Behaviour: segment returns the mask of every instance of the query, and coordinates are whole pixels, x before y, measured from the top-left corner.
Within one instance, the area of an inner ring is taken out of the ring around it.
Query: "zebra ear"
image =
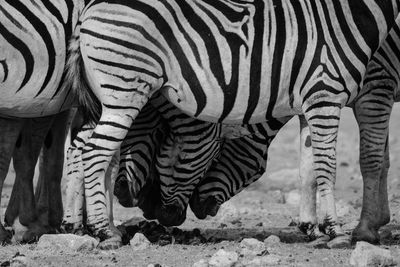
[[[240,138],[242,137],[251,135],[251,132],[246,128],[241,125],[234,125],[222,124],[221,131],[221,136],[222,138],[233,139]]]

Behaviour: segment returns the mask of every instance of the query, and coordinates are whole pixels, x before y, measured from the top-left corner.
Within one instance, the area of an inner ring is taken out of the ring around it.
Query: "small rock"
[[[141,233],[136,233],[132,239],[130,241],[130,246],[131,246],[133,250],[138,251],[138,250],[142,250],[146,249],[150,247],[150,241]]]
[[[274,265],[273,266],[279,265],[279,264],[281,261],[281,257],[276,255],[265,255],[267,256],[257,257],[255,258],[250,261],[246,262],[243,263],[244,266],[249,267],[258,267]]]
[[[87,235],[81,236],[70,234],[56,234],[58,235],[45,234],[39,239],[36,249],[46,249],[67,250],[74,251],[91,250],[97,247],[99,243],[96,239],[91,237]]]
[[[394,259],[389,250],[378,247],[363,241],[358,241],[355,248],[351,254],[350,260],[350,264],[354,266],[360,267],[373,266],[392,266],[396,264]]]
[[[300,195],[299,190],[295,189],[285,194],[285,203],[290,205],[297,206],[299,205],[300,201]]]
[[[209,266],[207,261],[204,259],[202,259],[192,265],[192,267],[207,267]]]
[[[229,267],[234,266],[234,265],[238,260],[238,254],[235,252],[226,251],[222,249],[220,249],[212,256],[208,263],[210,267]]]
[[[280,243],[281,241],[279,237],[275,235],[271,235],[267,237],[264,241],[264,243],[268,245]]]
[[[240,246],[241,250],[240,255],[245,255],[243,256],[252,255],[262,255],[266,250],[265,244],[262,242],[256,239],[252,238],[245,238],[240,242]]]
[[[360,221],[353,221],[348,223],[347,223],[342,226],[342,230],[348,233],[350,233],[355,229],[359,222]]]

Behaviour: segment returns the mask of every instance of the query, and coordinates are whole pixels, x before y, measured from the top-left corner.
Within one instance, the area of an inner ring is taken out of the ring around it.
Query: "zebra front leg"
[[[0,127],[1,131],[0,138],[0,192],[2,192],[4,181],[7,175],[9,168],[10,163],[14,149],[22,127],[25,121],[26,120],[20,119],[10,119],[0,118]],[[11,234],[6,230],[0,221],[0,245],[7,244],[11,242]],[[10,199],[9,205],[11,210],[14,210],[17,215],[18,213],[18,195],[12,193]],[[14,183],[14,187],[16,186],[17,180]],[[1,196],[0,201],[1,203]]]
[[[35,194],[38,213],[38,220],[44,225],[48,226],[50,232],[54,233],[59,230],[62,222],[63,214],[63,208],[61,192],[61,180],[63,171],[65,142],[68,130],[69,123],[72,118],[72,113],[68,110],[56,115],[48,132],[45,138],[40,159],[39,162],[40,174]]]
[[[317,182],[314,175],[313,162],[313,152],[311,138],[310,129],[304,116],[299,116],[300,126],[300,161],[299,172],[301,197],[300,198],[300,208],[299,229],[307,235],[311,241],[308,246],[316,247],[325,246],[329,240],[329,236],[322,233],[319,229],[318,221],[316,211]]]
[[[320,193],[321,209],[323,216],[323,222],[322,227],[324,232],[332,239],[327,245],[332,248],[343,247],[348,247],[350,244],[350,237],[345,235],[339,224],[336,212],[334,192],[334,188],[336,176],[336,145],[340,118],[341,104],[326,102],[323,106],[319,103],[309,106],[304,114],[310,129],[311,142],[313,150],[313,162],[314,174],[316,179],[318,192]]]
[[[110,109],[103,106],[102,116],[85,146],[82,152],[82,157],[85,177],[84,182],[87,217],[87,225],[93,232],[97,236],[102,240],[99,246],[104,249],[113,249],[122,246],[122,240],[120,236],[111,231],[107,211],[105,189],[105,174],[112,158],[118,150],[138,112],[136,108],[128,109],[132,112],[128,113],[123,109]]]
[[[67,154],[66,197],[65,201],[64,216],[62,226],[65,232],[77,233],[83,230],[85,223],[83,219],[85,211],[84,209],[85,205],[84,200],[84,186],[83,182],[84,178],[84,173],[82,155],[82,150],[93,132],[93,128],[91,125],[79,126],[76,125],[76,128],[72,127],[71,130],[71,134],[73,134],[73,141],[68,149]],[[73,124],[80,119],[77,115],[74,120]]]
[[[358,241],[362,240],[372,243],[379,243],[379,238],[378,229],[389,220],[389,212],[387,196],[387,182],[386,182],[389,158],[388,143],[389,120],[394,100],[391,90],[379,90],[379,95],[373,93],[361,96],[356,103],[354,109],[360,132],[360,166],[364,182],[363,193],[363,203],[360,221],[358,225],[353,232],[353,240]]]

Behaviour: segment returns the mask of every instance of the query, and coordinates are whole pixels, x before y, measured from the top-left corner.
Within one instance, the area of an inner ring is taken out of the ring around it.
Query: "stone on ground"
[[[257,257],[249,261],[245,262],[243,262],[243,266],[248,267],[253,267],[272,266],[278,266],[281,261],[281,257],[276,255],[267,255],[265,256]]]
[[[389,250],[378,247],[363,241],[358,241],[356,246],[351,255],[350,260],[350,264],[354,266],[360,267],[375,266],[392,266],[396,265],[394,258]]]
[[[130,246],[131,246],[133,250],[138,251],[138,250],[142,250],[146,249],[150,247],[150,241],[141,233],[136,233],[132,239],[130,241]]]
[[[256,239],[252,238],[244,238],[240,243],[240,249],[241,247],[240,255],[248,256],[249,255],[261,255],[266,251],[266,247],[264,243]]]
[[[239,257],[237,253],[235,252],[225,251],[224,249],[220,249],[212,256],[208,263],[210,267],[229,267],[234,266],[236,262],[237,262]]]
[[[58,235],[44,234],[39,240],[37,245],[37,249],[49,249],[64,250],[68,250],[76,252],[76,251],[91,250],[97,247],[99,243],[96,239],[87,235],[81,236],[70,234],[56,234]]]
[[[295,189],[285,194],[285,203],[290,205],[297,206],[299,205],[300,201],[300,194],[299,190]]]
[[[279,241],[281,241],[279,237],[275,235],[271,235],[267,237],[264,241],[265,244],[269,245],[273,244],[277,244],[281,242]]]

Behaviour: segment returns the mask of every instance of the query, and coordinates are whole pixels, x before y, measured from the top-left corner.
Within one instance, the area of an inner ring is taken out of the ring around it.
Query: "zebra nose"
[[[160,211],[160,213],[157,219],[162,225],[167,226],[178,226],[182,224],[185,221],[186,217],[186,208],[182,208],[182,207],[176,204],[168,204],[170,205],[165,205],[161,206]]]
[[[190,202],[190,206],[193,212],[198,219],[205,219],[208,215],[212,216],[216,215],[220,207],[220,205],[217,200],[214,196],[210,196],[205,199],[206,200],[201,200],[198,194],[193,194],[191,199]]]

